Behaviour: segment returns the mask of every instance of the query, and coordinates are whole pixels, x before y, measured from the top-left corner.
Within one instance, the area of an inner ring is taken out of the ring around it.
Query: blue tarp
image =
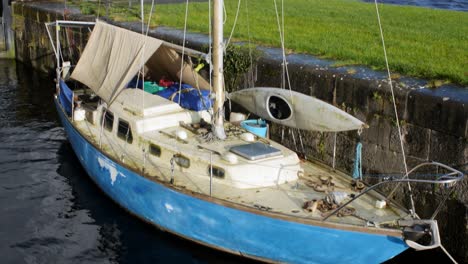
[[[179,93],[179,83],[174,83],[174,84],[163,90],[155,94],[178,103],[179,103],[179,95],[180,97],[180,106],[184,108],[196,111],[207,110],[212,106],[213,102],[210,98],[210,91],[206,90],[200,90],[201,98],[198,90],[187,84],[182,84],[182,87]]]
[[[126,87],[129,88],[141,88],[139,89],[143,88],[143,82],[141,78],[134,77],[127,85]]]
[[[60,81],[60,90],[59,99],[60,103],[63,107],[67,113],[67,114],[71,116],[73,99],[73,92],[61,78]]]

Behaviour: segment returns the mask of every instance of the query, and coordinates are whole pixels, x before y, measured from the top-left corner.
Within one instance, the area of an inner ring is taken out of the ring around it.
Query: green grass
[[[468,86],[468,13],[406,6],[379,5],[391,71],[422,78],[448,81]],[[324,58],[338,60],[341,65],[363,64],[378,70],[385,69],[385,64],[376,13],[374,4],[365,3],[353,0],[287,0],[285,4],[285,45],[288,52],[307,53]],[[248,27],[250,28],[250,40],[254,43],[267,46],[280,47],[280,40],[273,0],[243,0],[234,36],[235,40],[249,40]],[[152,26],[163,25],[183,29],[184,23],[185,4],[175,4],[165,5],[161,4],[156,6],[152,21]],[[208,3],[190,3],[187,31],[208,33]],[[130,11],[127,6],[114,6],[111,10],[111,19],[133,21],[139,20],[138,6],[134,5],[134,9]],[[225,25],[225,37],[229,36],[234,20],[238,1],[226,0],[227,19]],[[277,0],[279,10],[281,1]],[[100,13],[105,13],[102,6]],[[145,8],[149,13],[149,5]]]

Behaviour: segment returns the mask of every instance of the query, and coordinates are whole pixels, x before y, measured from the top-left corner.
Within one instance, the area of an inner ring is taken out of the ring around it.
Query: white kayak
[[[256,88],[251,88],[238,91],[229,94],[229,98],[234,102],[240,105],[259,117],[276,123],[295,128],[307,130],[327,132],[332,132],[356,130],[366,127],[366,124],[353,116],[334,106],[318,99],[301,93],[285,89],[265,87],[260,87]]]

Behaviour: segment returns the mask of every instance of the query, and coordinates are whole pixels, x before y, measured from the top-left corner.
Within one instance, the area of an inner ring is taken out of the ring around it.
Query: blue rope
[[[356,146],[356,155],[354,164],[354,168],[352,177],[355,179],[362,179],[362,166],[361,157],[362,157],[361,153],[362,147],[362,143],[360,142],[358,142]]]

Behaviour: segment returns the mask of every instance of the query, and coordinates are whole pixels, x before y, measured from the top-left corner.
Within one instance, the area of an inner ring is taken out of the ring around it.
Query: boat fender
[[[241,124],[239,123],[243,121],[246,120],[246,115],[242,113],[235,112],[231,112],[230,115],[230,122],[234,124]]]
[[[240,136],[241,139],[248,142],[252,142],[255,141],[255,137],[252,133],[246,132],[247,133],[242,133]]]
[[[185,141],[188,137],[187,133],[186,132],[186,131],[181,130],[177,130],[176,132],[175,130],[175,135],[177,138],[177,139]]]
[[[221,157],[224,159],[224,160],[231,164],[237,164],[238,162],[238,158],[235,154],[228,152],[226,153]]]

